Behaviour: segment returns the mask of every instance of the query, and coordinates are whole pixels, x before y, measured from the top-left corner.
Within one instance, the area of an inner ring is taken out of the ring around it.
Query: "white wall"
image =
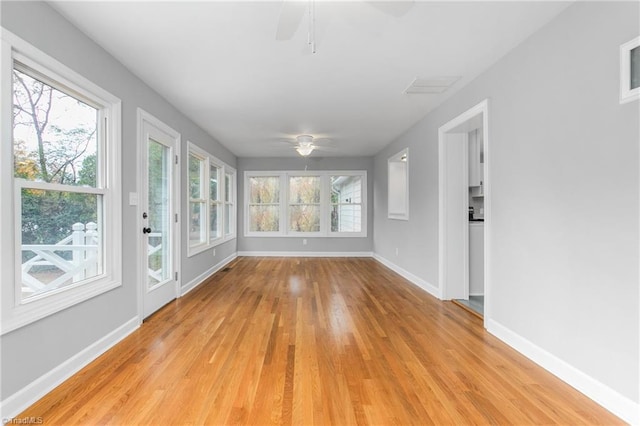
[[[374,211],[386,212],[387,158],[403,148],[410,147],[410,222],[391,221],[383,214],[374,215],[374,252],[429,283],[438,287],[438,127],[485,99],[489,99],[489,139],[492,199],[490,319],[562,363],[566,363],[612,392],[637,404],[639,397],[639,212],[639,102],[619,105],[619,46],[640,34],[638,2],[577,2],[375,156]]]
[[[0,392],[3,401],[90,346],[135,317],[137,313],[137,266],[136,241],[140,232],[136,227],[136,207],[128,205],[128,193],[136,191],[137,162],[136,155],[136,108],[141,107],[180,133],[182,137],[182,184],[187,185],[186,141],[190,140],[233,166],[237,163],[235,157],[123,66],[46,4],[41,2],[3,2],[1,18],[2,26],[116,96],[122,100],[122,213],[123,233],[122,238],[123,286],[2,336],[0,373],[2,377]],[[215,261],[210,250],[190,258],[186,257],[186,239],[182,239],[181,282],[187,283],[210,268]],[[217,247],[218,258],[223,259],[236,251],[236,244],[234,240]],[[182,190],[182,216],[187,217],[187,191]],[[186,221],[183,221],[182,235],[186,237]],[[8,200],[7,194],[2,194],[2,200]]]

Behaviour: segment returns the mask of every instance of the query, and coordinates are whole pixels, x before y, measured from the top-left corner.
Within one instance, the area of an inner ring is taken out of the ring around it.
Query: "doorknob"
[[[143,227],[143,232],[144,234],[151,233],[152,231],[150,227]]]

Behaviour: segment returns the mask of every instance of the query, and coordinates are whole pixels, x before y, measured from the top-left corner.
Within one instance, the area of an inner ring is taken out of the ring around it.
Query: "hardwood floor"
[[[336,424],[439,424],[623,424],[619,419],[485,332],[480,319],[449,302],[438,301],[372,259],[239,258],[227,272],[219,272],[206,283],[154,314],[142,327],[20,415],[42,417],[46,424],[254,424]]]

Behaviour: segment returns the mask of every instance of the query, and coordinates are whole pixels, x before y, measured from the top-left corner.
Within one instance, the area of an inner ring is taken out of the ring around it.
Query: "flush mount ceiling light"
[[[296,150],[300,155],[305,157],[310,155],[316,147],[313,144],[313,136],[309,135],[301,135],[296,137],[298,145],[296,148]]]

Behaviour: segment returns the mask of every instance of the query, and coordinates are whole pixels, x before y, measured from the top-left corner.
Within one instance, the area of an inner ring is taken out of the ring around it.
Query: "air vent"
[[[415,78],[411,84],[405,89],[404,93],[409,94],[439,94],[445,91],[457,81],[461,78],[455,76],[453,77],[418,78],[420,77]]]

